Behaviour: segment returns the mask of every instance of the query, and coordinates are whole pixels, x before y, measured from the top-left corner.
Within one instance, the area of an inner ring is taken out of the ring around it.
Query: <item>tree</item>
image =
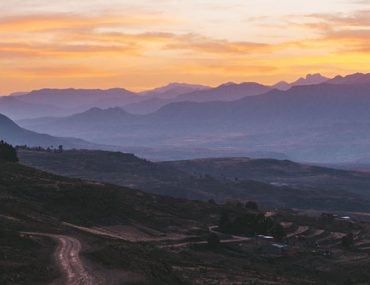
[[[2,140],[0,142],[0,160],[12,162],[18,162],[18,159],[16,150],[12,145],[8,144]]]
[[[232,229],[232,223],[230,219],[229,214],[227,212],[223,212],[220,217],[218,225],[221,232],[227,233],[231,231]]]
[[[271,232],[272,236],[276,239],[280,241],[281,240],[286,237],[286,233],[282,225],[278,224],[276,224],[272,227]]]
[[[342,246],[348,248],[352,246],[354,242],[354,237],[352,233],[350,233],[348,234],[342,238],[341,242]]]
[[[212,233],[208,236],[207,241],[208,245],[210,248],[214,248],[218,247],[220,243],[220,239],[218,235],[214,233]]]
[[[216,201],[213,199],[209,199],[208,202],[209,203],[213,205],[216,205]]]
[[[256,202],[252,201],[248,201],[247,203],[246,201],[245,208],[254,210],[258,210],[258,206]]]

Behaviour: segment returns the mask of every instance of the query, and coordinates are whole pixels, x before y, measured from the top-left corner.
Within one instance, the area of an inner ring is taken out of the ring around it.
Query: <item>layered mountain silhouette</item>
[[[228,102],[236,100],[248,96],[261,95],[273,89],[270,87],[266,86],[256,83],[251,82],[247,83],[242,83],[238,84],[230,82],[221,85],[215,88],[208,89],[204,89],[188,93],[180,94],[177,96],[169,99],[157,98],[150,98],[141,102],[130,104],[122,107],[129,112],[139,114],[147,114],[156,111],[162,107],[168,104],[176,102],[188,102],[186,101],[195,102],[222,101]]]
[[[21,121],[22,126],[33,130],[90,140],[97,143],[106,143],[124,146],[156,147],[161,146],[189,148],[202,147],[223,151],[227,149],[234,152],[261,151],[284,153],[294,160],[321,162],[331,162],[355,160],[370,153],[370,149],[367,142],[370,137],[369,125],[370,115],[370,87],[365,84],[333,84],[328,82],[316,85],[296,86],[286,91],[272,90],[262,95],[248,96],[235,101],[225,102],[220,101],[204,102],[179,102],[168,104],[152,114],[144,115],[131,115],[119,109],[93,109],[87,112],[63,118],[45,118]],[[227,85],[220,88],[235,88],[240,86]],[[211,90],[200,92],[213,92]]]
[[[42,89],[29,92],[16,92],[0,99],[0,112],[15,120],[50,116],[65,116],[85,111],[95,107],[100,108],[123,107],[126,111],[136,114],[147,114],[156,111],[160,108],[170,103],[187,101],[196,102],[219,101],[232,101],[240,99],[247,96],[261,95],[275,88],[279,89],[286,90],[293,86],[300,85],[319,84],[328,79],[318,74],[313,74],[300,79],[290,84],[283,82],[277,84],[272,87],[253,82],[235,83],[226,83],[213,88],[207,86],[182,83],[171,83],[165,86],[137,93],[121,88],[114,88],[105,90],[99,89]]]
[[[18,119],[33,118],[47,116],[63,116],[70,115],[75,113],[82,112],[94,107],[106,108],[125,105],[131,103],[143,100],[137,94],[122,88],[116,88],[107,90],[93,89],[44,89],[32,91],[28,93],[13,94],[9,96],[0,97],[0,112],[8,116],[13,119]]]

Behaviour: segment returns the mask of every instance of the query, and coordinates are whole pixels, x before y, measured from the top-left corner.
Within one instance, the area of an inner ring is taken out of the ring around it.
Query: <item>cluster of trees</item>
[[[282,240],[286,235],[284,228],[280,224],[276,222],[270,217],[266,217],[262,212],[256,211],[249,211],[249,212],[238,214],[226,212],[222,213],[218,225],[221,232],[229,234],[250,236],[261,235],[268,235],[272,236],[278,240]],[[248,203],[248,209],[253,208],[253,210],[259,209],[256,204]]]
[[[13,146],[1,140],[0,143],[0,160],[12,162],[18,162],[18,158],[16,150]]]
[[[36,147],[29,147],[26,145],[17,145],[16,148],[17,149],[29,150],[38,151],[56,152],[63,152],[63,145],[59,145],[56,149],[54,146],[51,146],[46,148],[40,147],[42,146]]]

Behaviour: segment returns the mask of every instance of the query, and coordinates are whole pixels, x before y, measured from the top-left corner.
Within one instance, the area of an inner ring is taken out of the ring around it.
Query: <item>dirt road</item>
[[[29,232],[25,233],[22,233],[31,236],[39,236],[51,238],[58,242],[58,245],[54,255],[56,262],[60,269],[64,277],[63,283],[67,285],[91,285],[100,284],[85,268],[81,260],[79,255],[81,250],[81,243],[75,238],[69,236],[40,233],[34,233]]]

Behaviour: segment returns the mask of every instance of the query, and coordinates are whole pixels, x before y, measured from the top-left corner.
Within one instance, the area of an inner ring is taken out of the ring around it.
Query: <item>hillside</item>
[[[158,164],[183,171],[193,175],[209,175],[213,177],[228,179],[249,180],[254,180],[275,185],[283,185],[291,187],[301,187],[310,189],[319,188],[350,192],[370,198],[370,192],[368,186],[370,183],[370,175],[366,173],[336,169],[297,163],[287,160],[263,159],[237,158],[221,158],[199,159],[192,160],[161,162]]]
[[[0,258],[0,284],[48,284],[53,281],[62,282],[64,277],[74,283],[74,275],[69,276],[58,263],[63,262],[69,266],[69,245],[71,247],[74,265],[79,264],[76,268],[72,267],[74,274],[93,284],[120,284],[124,281],[133,284],[212,284],[216,282],[235,283],[248,281],[263,284],[291,285],[296,284],[317,284],[323,280],[329,285],[348,284],[348,279],[356,285],[369,279],[367,270],[370,232],[370,225],[366,222],[341,220],[334,215],[308,216],[288,210],[263,212],[243,207],[241,203],[221,205],[169,198],[111,185],[61,177],[13,163],[0,163]],[[285,235],[282,240],[275,240],[265,236],[264,228],[270,224],[280,224]],[[250,231],[248,224],[237,226],[242,217],[248,220],[254,219],[266,222],[258,226],[256,233],[244,234]],[[219,217],[226,213],[235,225],[226,233],[221,232]],[[219,235],[220,242],[217,246],[206,243],[209,232]],[[347,248],[342,245],[341,239],[349,235],[353,236],[354,242]]]
[[[18,94],[14,96],[6,96],[0,97],[0,113],[12,118],[13,119],[21,119],[34,118],[40,116],[40,115],[47,116],[63,115],[64,114],[58,107],[41,103],[35,104],[31,102],[23,102],[17,98]]]
[[[118,274],[111,269],[120,270],[128,277],[134,273],[140,276],[140,280],[146,284],[169,284],[173,282],[183,284],[166,264],[167,256],[149,245],[145,247],[131,243],[129,238],[121,239],[109,237],[108,230],[109,226],[119,225],[123,228],[133,231],[133,236],[150,237],[154,240],[179,235],[196,226],[201,228],[212,212],[217,213],[217,208],[210,204],[186,201],[151,195],[121,187],[59,177],[16,164],[0,162],[0,198],[2,206],[0,210],[0,264],[0,284],[46,284],[59,276],[58,270],[52,261],[53,243],[47,238],[34,238],[19,232],[34,232],[72,236],[84,243],[86,257],[90,255],[90,263],[102,274]],[[104,253],[110,248],[119,251],[125,249],[125,257],[131,260],[130,264],[121,264],[111,256],[111,264],[104,272]],[[87,227],[101,227],[92,232]],[[104,232],[103,227],[108,227]]]
[[[359,211],[367,211],[370,198],[367,187],[370,180],[369,176],[359,174],[357,178],[355,173],[348,179],[349,173],[342,171],[335,175],[335,170],[325,169],[318,171],[296,171],[296,167],[287,167],[282,165],[274,171],[274,163],[280,163],[273,160],[265,165],[259,160],[252,161],[246,170],[243,164],[222,165],[224,176],[216,171],[217,167],[209,163],[199,164],[203,166],[203,172],[189,167],[194,162],[181,162],[155,163],[140,159],[130,154],[96,151],[81,151],[73,150],[60,153],[41,151],[19,150],[18,152],[21,163],[58,174],[113,183],[154,193],[184,198],[205,200],[214,199],[221,202],[229,200],[239,200],[244,201],[253,200],[266,207],[315,209]],[[250,176],[241,173],[249,173],[248,169],[252,169]],[[261,174],[271,172],[271,177]],[[308,166],[298,165],[302,169]],[[327,173],[333,173],[329,177]]]
[[[4,140],[14,145],[26,145],[36,147],[52,147],[56,148],[61,145],[66,148],[92,148],[97,145],[88,142],[81,139],[68,138],[64,137],[54,137],[50,135],[33,132],[20,127],[15,123],[4,115],[0,114],[0,139]]]

